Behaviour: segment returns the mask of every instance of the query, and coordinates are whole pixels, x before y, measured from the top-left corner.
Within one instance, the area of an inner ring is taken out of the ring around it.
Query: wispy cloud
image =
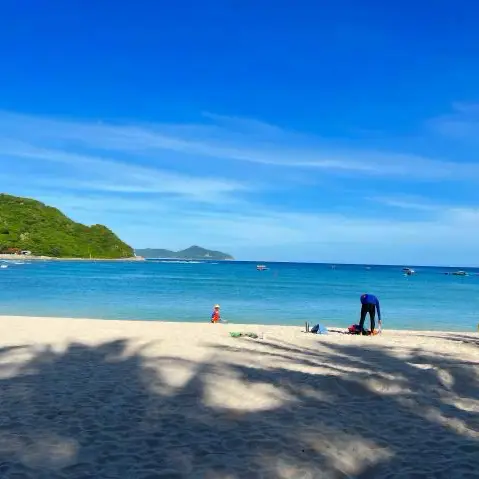
[[[134,193],[157,193],[179,195],[199,201],[213,202],[221,200],[226,201],[228,194],[246,191],[249,187],[237,181],[213,178],[201,178],[184,174],[177,174],[157,168],[140,166],[122,161],[104,157],[74,153],[62,150],[38,147],[20,141],[0,140],[0,155],[16,160],[15,167],[11,169],[13,174],[18,170],[18,162],[27,161],[30,173],[35,176],[35,182],[37,186],[70,188],[88,191],[96,191]],[[62,166],[52,175],[46,166],[49,162]]]
[[[153,157],[159,153],[172,152],[197,157],[199,162],[201,157],[282,167],[307,169],[333,173],[345,173],[368,176],[386,176],[411,180],[469,180],[475,176],[479,179],[479,166],[474,163],[456,163],[416,155],[366,149],[349,150],[333,145],[321,138],[289,131],[254,120],[240,119],[207,114],[205,123],[195,124],[170,124],[138,125],[69,121],[5,113],[0,114],[0,128],[3,132],[4,141],[9,138],[24,139],[28,136],[28,141],[50,146],[71,147],[76,145],[111,152],[119,152]]]
[[[479,145],[479,104],[471,103],[454,103],[451,112],[428,121],[428,126],[434,131],[448,138],[464,141],[465,140],[474,142]]]
[[[419,155],[364,149],[347,150],[324,140],[253,120],[207,114],[199,124],[136,124],[56,119],[0,112],[0,181],[13,193],[36,197],[63,210],[77,221],[106,223],[133,245],[178,248],[194,243],[229,251],[241,257],[300,260],[386,262],[396,248],[410,262],[420,262],[420,252],[436,250],[439,258],[452,248],[463,256],[475,250],[474,238],[479,234],[479,213],[467,198],[456,198],[458,205],[444,203],[436,192],[449,180],[461,186],[479,181],[479,165],[427,158]],[[344,191],[332,195],[326,187],[336,181]],[[422,187],[424,180],[435,181],[429,197]],[[449,262],[460,262],[458,255]]]
[[[106,198],[101,196],[84,198],[80,196],[47,194],[39,198],[55,206],[59,206],[74,218],[81,221],[87,218],[100,221],[107,216],[110,227],[121,229],[123,237],[137,247],[162,246],[173,248],[187,247],[193,242],[228,251],[243,259],[249,258],[271,260],[279,258],[289,260],[355,262],[391,262],[391,247],[401,252],[403,261],[418,264],[427,263],[426,252],[436,251],[435,263],[450,264],[461,263],[477,249],[475,239],[479,233],[479,209],[450,207],[436,210],[433,216],[417,220],[410,219],[400,220],[396,218],[352,216],[330,213],[313,213],[287,212],[276,209],[245,210],[240,208],[232,208],[227,212],[199,209],[191,204],[181,204],[172,199],[156,204],[137,198],[130,199]]]
[[[372,200],[382,204],[390,207],[408,210],[420,211],[425,212],[436,212],[444,210],[449,208],[447,206],[440,203],[430,201],[425,198],[420,197],[400,196],[394,197],[382,196],[372,198]]]

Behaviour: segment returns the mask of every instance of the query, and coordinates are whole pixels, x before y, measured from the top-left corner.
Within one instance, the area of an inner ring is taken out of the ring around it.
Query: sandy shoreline
[[[282,478],[411,477],[413,473],[429,477],[476,477],[479,466],[479,335],[475,333],[388,331],[377,337],[359,337],[332,333],[323,337],[302,332],[305,327],[97,320],[9,317],[0,317],[0,477],[43,477],[54,478],[107,477]],[[229,331],[256,332],[264,339],[230,338]]]
[[[69,261],[87,261],[91,262],[98,261],[128,262],[135,261],[145,261],[145,258],[141,257],[117,258],[64,258],[44,256],[23,255],[5,254],[0,254],[0,260],[15,261]]]

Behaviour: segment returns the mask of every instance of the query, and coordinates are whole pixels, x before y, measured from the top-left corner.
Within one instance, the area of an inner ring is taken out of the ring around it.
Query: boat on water
[[[402,270],[407,276],[412,275],[416,273],[414,269],[408,268],[403,268]]]
[[[256,269],[259,271],[264,271],[268,269],[266,265],[265,265],[260,264],[256,266]]]
[[[446,275],[461,276],[466,276],[470,275],[466,272],[461,270],[457,271],[451,272],[447,272],[443,273]]]
[[[2,264],[1,266],[0,264],[0,268],[4,269],[8,268],[8,265],[4,264]]]

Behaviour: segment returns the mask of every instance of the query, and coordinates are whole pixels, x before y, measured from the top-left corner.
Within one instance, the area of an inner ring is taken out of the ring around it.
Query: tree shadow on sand
[[[61,352],[24,346],[0,349],[0,478],[157,478],[161,477],[216,478],[373,478],[402,477],[459,478],[476,477],[479,469],[479,393],[478,364],[433,356],[417,351],[402,359],[391,355],[382,347],[317,343],[306,349],[272,340],[253,347],[250,340],[231,340],[231,346],[209,345],[213,353],[207,360],[197,363],[176,357],[149,355],[123,339],[96,346],[74,343]],[[366,369],[372,363],[376,372],[369,374]]]
[[[443,340],[461,343],[470,345],[479,346],[479,338],[470,334],[452,333],[447,335],[437,336],[433,337]],[[429,339],[432,335],[428,335]]]

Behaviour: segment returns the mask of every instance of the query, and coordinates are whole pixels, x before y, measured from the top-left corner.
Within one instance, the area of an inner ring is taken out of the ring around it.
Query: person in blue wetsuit
[[[361,334],[365,333],[364,332],[364,323],[368,312],[370,317],[371,330],[371,334],[375,334],[375,315],[377,310],[379,325],[381,325],[381,316],[380,305],[379,301],[377,297],[371,294],[364,294],[360,296],[361,306],[360,321],[359,325]]]

